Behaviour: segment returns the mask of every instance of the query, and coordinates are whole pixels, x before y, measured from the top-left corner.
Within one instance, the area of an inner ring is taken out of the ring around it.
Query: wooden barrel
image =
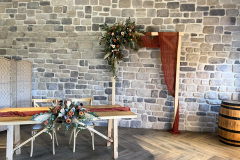
[[[219,119],[218,123],[219,133],[219,139],[220,141],[229,145],[235,146],[239,146],[240,148],[240,102],[236,101],[226,101],[222,102],[219,113]]]

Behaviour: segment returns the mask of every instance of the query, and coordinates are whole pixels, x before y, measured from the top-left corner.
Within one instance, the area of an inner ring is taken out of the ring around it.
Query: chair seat
[[[42,124],[37,124],[33,126],[32,129],[35,130],[43,129],[44,127],[44,125]]]

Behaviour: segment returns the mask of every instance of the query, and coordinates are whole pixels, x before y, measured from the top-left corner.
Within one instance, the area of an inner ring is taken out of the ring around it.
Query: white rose
[[[112,48],[115,48],[115,45],[112,45]]]

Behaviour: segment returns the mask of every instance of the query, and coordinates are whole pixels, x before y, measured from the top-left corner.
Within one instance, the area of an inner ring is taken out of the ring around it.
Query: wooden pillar
[[[180,64],[181,48],[181,39],[184,34],[182,32],[180,33],[179,33],[178,48],[177,53],[177,57],[176,72],[176,76],[175,81],[176,79],[175,86],[175,93],[174,108],[174,121],[175,121],[178,105],[178,101],[179,85],[179,78],[180,68]]]
[[[176,74],[175,78],[176,77],[175,89],[175,93],[174,108],[174,121],[175,121],[177,110],[178,104],[178,100],[179,84],[179,80],[180,64],[181,48],[181,39],[184,34],[183,32],[179,32],[178,48],[177,53],[177,61],[176,70]],[[151,35],[154,36],[158,36],[158,32],[152,32]]]

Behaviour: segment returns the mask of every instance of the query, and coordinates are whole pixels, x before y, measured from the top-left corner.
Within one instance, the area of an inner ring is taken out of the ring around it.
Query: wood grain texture
[[[130,111],[114,111],[110,112],[96,112],[99,117],[95,120],[100,119],[113,119],[118,118],[116,119],[123,118],[137,118],[137,115]],[[30,120],[32,116],[28,116],[24,117],[0,117],[0,125],[16,124],[36,124],[36,122]],[[20,111],[22,112],[27,111],[31,111],[46,110],[50,108],[48,107],[33,107],[29,108],[5,108],[0,110],[0,112],[16,111]],[[92,106],[85,106],[85,108],[101,108],[99,107],[105,108],[110,107],[108,108],[115,107],[122,107],[119,105],[101,105],[103,106],[98,105],[94,106],[94,105]]]
[[[217,134],[206,133],[186,132],[182,131],[180,135],[173,135],[166,131],[143,129],[139,129],[123,128],[119,127],[119,160],[240,160],[239,148],[223,144],[219,140]],[[72,154],[72,143],[70,146],[68,143],[71,131],[60,130],[57,133],[59,144],[56,148],[56,154],[52,156],[52,142],[47,134],[43,134],[36,138],[34,146],[35,147],[34,154],[32,158],[29,157],[30,149],[30,142],[22,148],[22,154],[13,156],[14,160],[63,160],[70,159],[77,160],[81,159],[100,160],[112,160],[113,150],[112,152],[112,147],[106,147],[106,141],[97,135],[95,137],[95,151],[92,150],[91,139],[88,131],[86,130],[80,133],[76,140],[77,148],[76,152]],[[26,125],[21,127],[21,136],[23,140],[29,138],[31,134],[30,132],[31,126]],[[6,131],[0,133],[0,145],[6,144]],[[5,159],[6,150],[3,147],[0,151],[0,159]],[[97,130],[107,135],[107,127],[96,127]]]

